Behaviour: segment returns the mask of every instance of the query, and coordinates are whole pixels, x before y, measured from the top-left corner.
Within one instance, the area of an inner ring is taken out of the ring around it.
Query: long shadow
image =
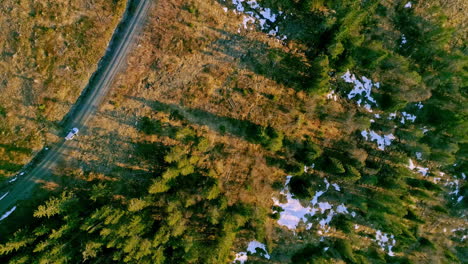
[[[200,125],[206,125],[212,130],[222,134],[228,134],[245,140],[251,143],[258,144],[268,149],[268,145],[270,141],[274,136],[275,132],[268,135],[268,131],[273,129],[264,127],[246,120],[239,120],[234,118],[221,116],[199,109],[186,108],[175,104],[169,104],[160,102],[155,100],[151,101],[146,99],[134,97],[129,98],[139,101],[149,106],[155,111],[159,111],[169,113],[171,118]],[[306,141],[292,139],[285,137],[282,140],[282,149],[274,151],[273,156],[267,156],[267,164],[278,167],[288,173],[293,174],[300,174],[303,170],[302,159],[295,157],[300,154],[306,144],[307,145]],[[177,128],[171,127],[164,129],[154,128],[159,126],[154,124],[155,121],[151,120],[152,127],[147,132],[173,137]]]
[[[143,103],[151,107],[155,111],[159,111],[169,113],[172,119],[186,120],[199,125],[206,125],[212,130],[222,134],[227,133],[245,140],[252,143],[259,143],[259,135],[263,127],[247,120],[239,120],[234,118],[221,116],[199,109],[192,109],[173,104],[168,104],[157,101],[156,100],[152,101],[141,98],[133,97],[129,97],[132,99]]]
[[[26,154],[30,154],[32,153],[32,149],[28,148],[15,146],[11,144],[0,144],[0,148],[2,148],[9,152],[16,152]]]
[[[212,28],[222,34],[223,38],[218,39],[211,44],[211,50],[220,52],[239,60],[240,67],[244,68],[266,77],[276,82],[298,90],[303,90],[311,85],[313,77],[311,73],[311,66],[304,58],[291,53],[288,53],[278,48],[272,48],[265,43],[260,41],[248,38],[239,34],[234,34],[220,29]]]

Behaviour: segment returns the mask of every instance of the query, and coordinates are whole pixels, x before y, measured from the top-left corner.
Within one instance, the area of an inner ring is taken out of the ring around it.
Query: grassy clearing
[[[95,69],[125,8],[126,1],[94,1],[91,5],[90,1],[45,1],[35,2],[6,0],[2,2],[0,9],[0,24],[2,35],[0,39],[0,66],[1,78],[0,89],[2,93],[0,97],[0,161],[0,177],[9,177],[24,164],[28,162],[33,154],[47,142],[46,133],[55,128],[77,98]],[[7,164],[17,164],[13,167]]]

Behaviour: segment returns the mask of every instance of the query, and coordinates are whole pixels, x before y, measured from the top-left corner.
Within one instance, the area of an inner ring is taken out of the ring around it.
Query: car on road
[[[72,128],[65,138],[67,140],[71,140],[78,134],[79,130],[78,128]]]

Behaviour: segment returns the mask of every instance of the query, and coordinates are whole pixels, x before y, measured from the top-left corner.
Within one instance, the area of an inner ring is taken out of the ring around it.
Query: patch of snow
[[[369,130],[369,132],[366,130],[365,130],[361,132],[361,134],[366,140],[375,141],[376,141],[379,149],[384,151],[386,146],[390,146],[393,139],[394,141],[395,137],[393,134],[390,134],[381,136],[376,133],[375,131]],[[369,138],[370,135],[370,140]]]
[[[21,176],[25,174],[25,172],[21,172],[19,175]]]
[[[309,206],[305,207],[300,204],[299,200],[293,198],[291,193],[288,192],[286,195],[287,201],[285,204],[280,203],[276,198],[273,198],[274,203],[276,206],[280,206],[283,210],[280,214],[280,219],[278,220],[278,224],[286,227],[289,229],[295,229],[301,221],[306,222],[307,220],[306,216],[311,215],[311,216],[315,214],[315,210]]]
[[[354,227],[355,230],[359,229],[359,225],[357,224],[355,224]]]
[[[270,259],[270,255],[269,255],[265,245],[259,242],[254,240],[255,241],[251,241],[248,246],[247,251],[253,254],[254,254],[257,252],[257,248],[259,248],[263,250],[265,252],[260,252],[260,256],[261,255],[267,259]]]
[[[13,208],[5,213],[0,217],[0,221],[4,220],[6,218],[10,215],[16,210],[16,206],[13,207]]]
[[[418,106],[418,109],[421,109],[425,106],[421,103],[423,102],[418,102],[416,105],[417,108]]]
[[[334,183],[332,185],[336,191],[340,191],[340,188],[338,184]]]
[[[330,184],[326,178],[324,178],[324,182],[326,186],[326,190],[328,190],[330,185]]]
[[[461,173],[462,178],[465,179],[466,179],[466,177],[465,173]]]
[[[332,209],[333,205],[328,202],[318,202],[318,200],[328,189],[330,185],[332,185],[335,189],[340,187],[337,184],[330,184],[326,178],[324,180],[325,186],[325,190],[317,191],[311,201],[309,206],[303,206],[299,200],[295,199],[289,191],[288,185],[292,176],[287,176],[285,186],[280,193],[281,194],[286,196],[286,202],[281,204],[277,198],[272,198],[275,205],[279,206],[284,210],[280,212],[280,217],[278,221],[278,224],[286,227],[291,230],[295,230],[301,221],[306,223],[306,229],[308,230],[312,227],[312,223],[310,223],[309,218],[314,216],[318,213],[322,215],[329,211],[326,217],[320,220],[319,221],[320,232],[327,232],[331,228],[324,229],[329,224],[336,213],[342,213],[340,214],[349,213],[344,204],[339,205],[336,212]]]
[[[420,160],[422,160],[422,153],[420,152],[416,152],[415,154],[417,159]]]
[[[404,7],[407,8],[411,8],[412,6],[412,5],[411,1],[410,1],[406,3]]]
[[[375,114],[374,117],[378,119],[380,118],[380,114]]]
[[[223,7],[223,10],[226,14],[228,12],[228,8],[227,7]]]
[[[7,192],[1,196],[0,199],[1,200],[6,197],[9,193],[10,192]]]
[[[7,182],[11,183],[17,180],[17,177],[15,177],[10,180]]]
[[[319,225],[320,225],[322,229],[326,229],[324,228],[329,225],[329,224],[333,218],[333,217],[335,214],[334,210],[331,209],[326,218],[323,219],[319,221]],[[325,230],[326,233],[329,230]]]
[[[380,83],[373,83],[371,80],[364,76],[362,76],[362,82],[357,79],[355,75],[350,73],[349,69],[345,74],[340,77],[347,83],[353,83],[354,87],[348,95],[348,99],[352,99],[356,97],[358,99],[357,103],[360,107],[361,102],[364,102],[364,107],[370,112],[372,112],[371,104],[377,106],[376,100],[372,97],[371,93],[372,91],[372,87],[378,88]]]
[[[395,119],[397,114],[395,111],[394,113],[390,113],[388,119],[389,120]]]
[[[424,176],[428,176],[427,175],[429,171],[429,168],[425,168],[420,166],[416,166],[410,158],[409,160],[409,165],[407,167],[411,170],[415,170],[415,169],[421,174]]]
[[[336,211],[339,213],[350,213],[346,210],[348,209],[343,205],[345,204],[341,204],[337,207]]]
[[[356,213],[354,212],[355,211],[351,212],[351,215],[353,218],[356,217]]]
[[[244,29],[248,29],[248,23],[251,22],[249,23],[254,23],[255,21],[256,20],[252,17],[247,16],[243,16],[243,20],[242,24]]]
[[[457,203],[461,202],[464,197],[465,196],[459,196],[457,200]],[[1,199],[0,198],[0,200],[1,200]]]
[[[318,203],[319,209],[320,209],[322,214],[327,210],[332,209],[333,206],[330,203],[326,202],[320,202]]]
[[[329,247],[325,247],[324,250],[324,251],[328,251]]]
[[[314,205],[314,207],[317,203],[319,197],[325,193],[324,191],[320,191],[316,192],[316,193],[311,201],[312,205]]]
[[[326,95],[327,99],[334,99],[332,100],[337,101],[337,94],[336,96],[335,91],[332,91],[330,92]]]
[[[311,166],[308,166],[304,165],[304,173],[307,173],[309,170],[314,168],[315,166],[314,162]]]
[[[240,253],[236,253],[236,256],[233,262],[231,263],[239,263],[244,264],[244,262],[248,260],[247,252],[238,252]]]
[[[383,233],[379,230],[377,230],[376,233],[376,241],[378,245],[382,248],[385,252],[387,247],[388,255],[390,256],[394,256],[394,252],[392,250],[396,243],[396,240],[394,239],[394,235],[389,235],[385,233]]]
[[[414,122],[416,118],[416,116],[405,112],[400,113],[402,114],[402,118],[401,123],[403,123],[404,125],[406,119],[407,120],[408,120],[414,123]]]
[[[269,27],[284,13],[281,12],[275,13],[269,8],[265,8],[259,5],[256,0],[251,0],[247,1],[243,0],[232,0],[232,3],[235,7],[235,11],[248,15],[243,17],[243,25],[244,29],[248,29],[248,23],[254,24],[258,23],[262,31],[263,30],[268,30],[268,34],[272,36],[277,36],[279,31],[278,25],[274,28]],[[277,37],[281,40],[287,39],[287,36],[282,35]],[[249,10],[247,12],[245,7]]]
[[[401,40],[401,45],[399,46],[406,44],[407,42],[406,36],[403,34],[402,33]]]

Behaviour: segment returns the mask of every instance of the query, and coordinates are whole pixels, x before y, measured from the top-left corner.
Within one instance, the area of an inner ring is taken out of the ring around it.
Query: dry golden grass
[[[114,30],[125,8],[126,1],[107,1],[103,0],[93,1],[20,1],[6,0],[1,2],[0,11],[0,79],[0,158],[5,164],[0,163],[0,176],[9,176],[28,162],[34,152],[47,143],[46,133],[55,127],[75,101],[97,67],[97,63],[103,55]]]

